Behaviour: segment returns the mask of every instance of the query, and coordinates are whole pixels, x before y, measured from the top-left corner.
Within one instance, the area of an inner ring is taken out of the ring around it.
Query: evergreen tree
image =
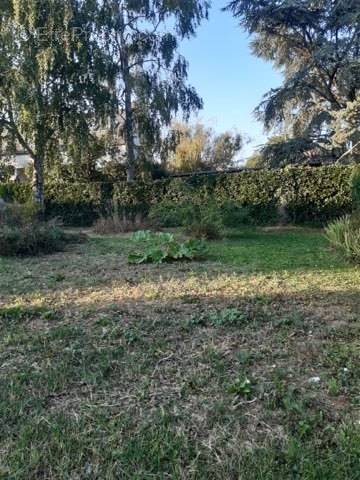
[[[360,93],[353,101],[347,103],[345,108],[335,112],[333,126],[335,134],[334,135],[335,144],[342,145],[346,144],[348,148],[341,158],[341,160],[348,161],[353,161],[360,162]]]
[[[332,148],[334,132],[333,122],[338,113],[347,108],[348,103],[354,102],[360,93],[360,1],[354,0],[233,0],[228,7],[240,21],[242,26],[253,35],[252,48],[255,54],[261,58],[270,61],[285,74],[282,86],[269,92],[257,110],[258,115],[264,122],[267,128],[279,127],[287,134],[294,138],[304,139],[305,143],[314,142],[324,148]]]

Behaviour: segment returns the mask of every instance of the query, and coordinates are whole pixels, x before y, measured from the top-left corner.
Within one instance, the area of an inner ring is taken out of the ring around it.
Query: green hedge
[[[31,196],[32,189],[30,185],[22,183],[10,182],[12,183],[0,183],[0,198],[6,201],[11,201],[15,200],[19,203],[26,203]]]
[[[352,173],[351,178],[352,196],[354,205],[353,206],[356,211],[360,211],[360,165],[356,165],[353,170]]]
[[[112,197],[113,188],[112,184],[91,183],[87,184],[81,183],[56,183],[56,184],[45,184],[45,209],[47,218],[58,218],[62,220],[65,225],[74,226],[89,226],[97,219],[100,213],[104,213],[108,207]],[[0,184],[0,197],[7,201],[14,201],[20,203],[25,203],[31,199],[31,189],[30,185],[23,183],[8,183],[6,184]]]
[[[67,225],[84,226],[89,226],[97,219],[100,214],[105,214],[110,207],[113,191],[113,185],[108,183],[64,183],[60,184],[46,185],[45,192],[45,197],[46,217],[51,218],[58,217]]]
[[[289,167],[279,170],[263,170],[205,176],[196,175],[191,177],[167,179],[147,183],[141,182],[129,185],[125,183],[110,184],[106,183],[94,183],[88,184],[72,183],[48,184],[45,189],[47,217],[60,217],[68,225],[90,225],[99,215],[106,212],[114,200],[121,212],[147,214],[153,205],[165,199],[172,202],[192,201],[195,197],[200,200],[215,199],[217,203],[222,204],[230,200],[249,208],[253,217],[260,223],[270,223],[276,220],[280,204],[286,212],[289,221],[293,223],[315,223],[320,224],[351,211],[352,205],[350,180],[354,166],[324,166],[320,167]],[[10,200],[23,202],[30,198],[31,190],[28,184],[0,184],[0,197]]]

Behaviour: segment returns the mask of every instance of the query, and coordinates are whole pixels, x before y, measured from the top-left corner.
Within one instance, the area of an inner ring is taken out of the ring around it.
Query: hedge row
[[[182,179],[177,178],[161,180],[148,183],[125,184],[93,183],[88,184],[72,183],[47,184],[45,190],[47,217],[60,217],[67,225],[90,225],[99,215],[104,213],[115,204],[119,210],[129,214],[141,212],[146,215],[152,205],[164,200],[171,202],[192,201],[196,198],[205,201],[212,199],[221,204],[230,201],[249,207],[260,223],[268,223],[274,220],[280,210],[285,213],[291,223],[322,223],[351,211],[352,207],[350,179],[353,167],[347,166],[323,166],[321,167],[290,167],[279,170],[264,170],[206,176],[193,176]],[[0,197],[9,200],[24,202],[31,197],[31,189],[28,184],[0,184]]]

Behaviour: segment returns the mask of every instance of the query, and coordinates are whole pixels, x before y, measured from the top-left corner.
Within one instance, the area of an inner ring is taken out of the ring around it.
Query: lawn
[[[306,229],[251,229],[230,232],[225,240],[211,244],[207,262],[135,266],[127,265],[127,254],[132,246],[128,236],[91,236],[87,243],[71,247],[64,253],[32,259],[0,259],[0,479],[220,479],[248,480],[271,479],[360,479],[360,269],[342,260],[330,250],[321,231]]]

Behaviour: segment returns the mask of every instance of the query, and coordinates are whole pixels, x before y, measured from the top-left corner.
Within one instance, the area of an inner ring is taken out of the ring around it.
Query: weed
[[[245,376],[246,377],[241,377],[235,380],[235,382],[231,384],[227,387],[227,392],[233,394],[243,397],[248,398],[253,394],[254,390],[254,386],[252,382]]]
[[[178,242],[172,234],[164,233],[153,233],[149,231],[141,231],[135,233],[132,238],[134,242],[138,242],[139,246],[137,250],[129,254],[128,259],[129,263],[134,264],[153,263],[160,264],[166,262],[185,260],[193,260],[203,258],[206,251],[205,245],[202,241],[190,240],[183,242]]]
[[[247,322],[248,318],[247,314],[234,308],[229,308],[223,310],[219,312],[215,312],[209,315],[209,324],[216,327],[231,326],[236,326],[241,325]]]
[[[219,311],[214,311],[207,313],[203,313],[192,316],[188,322],[188,325],[192,326],[196,326],[231,327],[239,326],[248,322],[248,315],[245,313],[235,308],[229,308]]]
[[[330,378],[327,383],[328,389],[330,395],[335,397],[339,395],[341,392],[341,386],[336,378]]]
[[[130,345],[139,342],[141,339],[141,334],[138,330],[130,328],[126,328],[128,329],[125,329],[123,334],[125,339],[126,343]]]

